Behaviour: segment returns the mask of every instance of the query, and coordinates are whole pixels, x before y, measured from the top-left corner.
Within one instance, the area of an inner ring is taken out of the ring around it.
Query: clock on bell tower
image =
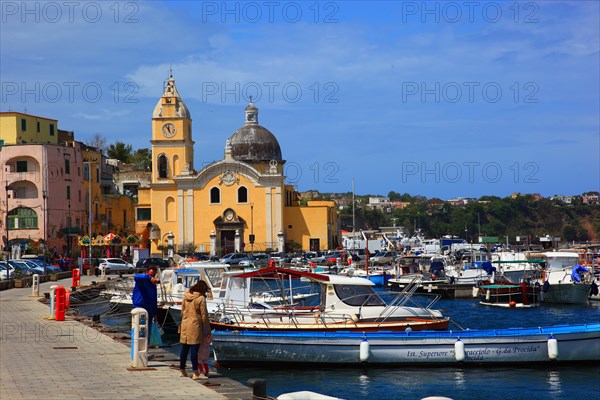
[[[188,109],[177,90],[172,74],[164,85],[164,92],[157,104],[152,115],[152,138],[151,142],[152,148],[153,171],[152,178],[153,183],[172,181],[172,178],[193,169],[193,157],[192,120]]]

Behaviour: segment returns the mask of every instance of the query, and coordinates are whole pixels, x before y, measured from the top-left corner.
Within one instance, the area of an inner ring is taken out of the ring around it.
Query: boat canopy
[[[439,272],[444,270],[444,263],[441,261],[432,261],[430,267],[430,272],[435,275],[437,275]]]
[[[349,285],[374,286],[375,284],[369,280],[364,278],[343,276],[335,275],[319,274],[308,272],[278,267],[267,267],[237,275],[235,277],[242,278],[265,277],[276,277],[280,275],[287,275],[298,278],[303,278],[318,282]]]
[[[489,261],[486,261],[482,263],[481,268],[489,275],[490,275],[497,270],[496,269]]]

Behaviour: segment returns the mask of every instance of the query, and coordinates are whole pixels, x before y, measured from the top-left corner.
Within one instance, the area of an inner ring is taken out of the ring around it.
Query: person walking
[[[192,285],[189,290],[185,292],[182,304],[182,320],[180,328],[180,341],[181,345],[180,362],[180,372],[182,377],[187,377],[186,366],[186,360],[189,352],[191,361],[193,373],[192,379],[196,380],[201,379],[207,379],[206,375],[198,371],[198,351],[200,346],[210,342],[211,338],[211,331],[206,302],[206,297],[209,290],[207,283],[201,280]]]
[[[135,285],[133,291],[132,299],[134,308],[140,307],[146,309],[148,316],[148,338],[150,343],[150,337],[152,330],[152,325],[156,318],[158,308],[157,285],[157,280],[155,277],[157,270],[157,266],[149,265],[144,274],[136,274],[134,277]]]

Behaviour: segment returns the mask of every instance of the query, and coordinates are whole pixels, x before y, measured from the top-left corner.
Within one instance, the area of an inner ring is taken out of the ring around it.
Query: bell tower
[[[193,147],[194,143],[192,139],[192,120],[188,109],[178,93],[173,76],[172,73],[165,84],[164,91],[154,110],[152,117],[152,183],[170,183],[174,177],[188,174],[193,168]]]

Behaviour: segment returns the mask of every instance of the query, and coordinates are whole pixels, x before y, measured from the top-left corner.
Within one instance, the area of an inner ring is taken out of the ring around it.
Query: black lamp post
[[[255,240],[255,236],[253,230],[253,208],[254,204],[252,202],[251,205],[251,233],[249,239],[249,241],[251,245],[251,252],[253,255],[254,251],[253,248]]]

